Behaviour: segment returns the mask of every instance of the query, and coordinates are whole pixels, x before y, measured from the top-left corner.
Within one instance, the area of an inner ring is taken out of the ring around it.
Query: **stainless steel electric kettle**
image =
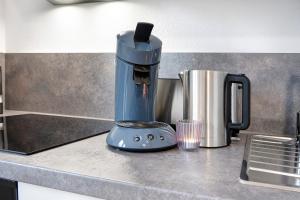
[[[230,145],[232,133],[238,130],[244,130],[248,128],[250,124],[250,80],[243,74],[231,74],[221,71],[199,70],[185,70],[179,74],[181,80],[183,85],[183,119],[199,120],[203,122],[203,132],[200,144],[201,147],[220,147]],[[235,83],[241,85],[242,89],[242,122],[240,123],[232,122],[232,108],[231,110],[232,102],[232,84]]]

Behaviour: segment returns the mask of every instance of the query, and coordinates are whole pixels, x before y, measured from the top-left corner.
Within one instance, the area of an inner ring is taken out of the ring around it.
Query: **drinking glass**
[[[179,148],[183,150],[197,150],[200,144],[200,140],[202,132],[202,125],[201,121],[191,120],[179,120],[176,124],[176,137],[178,145]]]

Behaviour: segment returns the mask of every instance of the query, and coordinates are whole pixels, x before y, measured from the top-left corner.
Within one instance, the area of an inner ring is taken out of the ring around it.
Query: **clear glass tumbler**
[[[177,138],[178,147],[183,150],[197,150],[200,144],[200,140],[202,132],[202,124],[200,121],[192,120],[179,120],[176,124],[176,140]]]

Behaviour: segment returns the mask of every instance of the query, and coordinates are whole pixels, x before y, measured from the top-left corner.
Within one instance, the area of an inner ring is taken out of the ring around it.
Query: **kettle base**
[[[116,124],[109,133],[106,139],[107,144],[110,146],[121,150],[133,152],[151,152],[167,150],[173,148],[177,146],[175,131],[167,124],[161,122],[162,126],[158,127],[141,128],[139,127],[124,127]]]
[[[231,146],[228,144],[220,146],[201,146],[200,144],[199,148],[215,149],[220,148]]]

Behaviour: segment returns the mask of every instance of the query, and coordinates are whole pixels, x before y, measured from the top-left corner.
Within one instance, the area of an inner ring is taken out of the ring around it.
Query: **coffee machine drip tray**
[[[122,150],[138,152],[145,152],[158,151],[170,149],[176,146],[176,140],[174,131],[168,124],[160,122],[152,122],[130,121],[119,121],[121,122],[116,122],[116,124],[110,132],[109,136],[107,138],[107,143],[111,146]]]

